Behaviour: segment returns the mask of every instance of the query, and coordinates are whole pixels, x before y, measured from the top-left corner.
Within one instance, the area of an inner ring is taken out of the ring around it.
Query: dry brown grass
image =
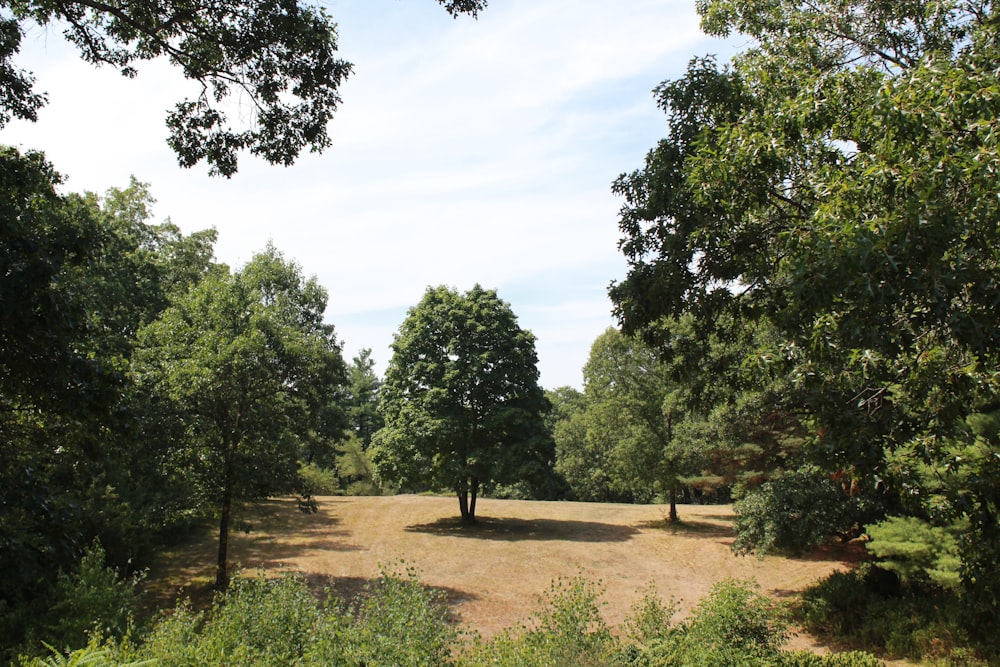
[[[780,598],[790,596],[828,573],[850,567],[857,553],[850,546],[803,559],[736,557],[729,551],[733,536],[731,506],[680,506],[682,525],[674,529],[665,524],[666,508],[662,506],[522,501],[480,499],[478,526],[462,526],[458,520],[458,504],[454,498],[416,496],[319,498],[319,512],[310,516],[297,511],[294,499],[275,499],[251,507],[241,519],[250,532],[235,531],[231,545],[231,561],[243,568],[299,572],[318,588],[327,587],[347,599],[380,574],[380,566],[392,566],[401,560],[417,569],[424,584],[443,590],[458,622],[487,636],[527,620],[538,607],[538,598],[556,578],[581,575],[602,583],[607,622],[618,625],[652,583],[662,597],[678,599],[682,613],[689,611],[715,582],[728,578],[756,580],[764,593]],[[162,603],[182,591],[197,600],[207,595],[214,575],[215,535],[207,529],[203,535],[165,554],[150,572],[149,587]],[[798,648],[810,647],[810,639],[801,637],[793,643]]]

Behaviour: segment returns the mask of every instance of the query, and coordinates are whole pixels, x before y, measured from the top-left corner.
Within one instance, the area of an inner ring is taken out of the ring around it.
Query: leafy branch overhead
[[[245,150],[274,164],[291,165],[305,148],[317,153],[330,145],[327,127],[341,100],[339,88],[352,71],[352,64],[338,57],[336,24],[323,8],[293,0],[152,0],[130,0],[108,3],[97,0],[10,0],[1,5],[10,13],[0,20],[0,128],[13,117],[34,121],[47,96],[34,91],[34,75],[14,65],[27,24],[58,25],[67,39],[79,48],[82,59],[95,65],[111,65],[129,78],[136,76],[138,62],[164,57],[197,84],[195,94],[177,103],[165,120],[170,132],[168,142],[184,168],[206,161],[212,174],[230,176],[237,171],[239,154]],[[485,0],[438,0],[451,15],[475,15],[486,6]]]

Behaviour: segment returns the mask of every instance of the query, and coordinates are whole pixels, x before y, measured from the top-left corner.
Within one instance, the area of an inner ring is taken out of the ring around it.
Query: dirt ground
[[[679,506],[682,527],[670,528],[665,524],[666,506],[492,500],[480,499],[477,514],[481,524],[472,528],[460,525],[456,498],[397,495],[393,497],[322,497],[317,514],[301,514],[292,499],[269,500],[246,510],[234,526],[229,560],[245,570],[290,571],[303,574],[316,588],[327,588],[347,599],[386,568],[401,571],[400,561],[417,569],[420,580],[443,591],[458,622],[487,636],[527,621],[554,579],[582,575],[602,585],[605,616],[610,625],[618,625],[652,584],[663,599],[676,598],[684,615],[719,581],[728,578],[757,580],[763,592],[777,598],[789,597],[829,573],[850,567],[858,556],[857,548],[846,546],[801,559],[738,557],[729,551],[733,538],[731,506]],[[169,552],[151,569],[148,581],[152,595],[167,604],[181,592],[196,600],[207,595],[214,577],[216,536],[207,529],[204,535]],[[807,636],[796,636],[790,644],[795,648],[823,650]]]

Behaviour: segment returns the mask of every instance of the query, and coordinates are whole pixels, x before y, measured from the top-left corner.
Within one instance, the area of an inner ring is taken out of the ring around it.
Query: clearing
[[[467,527],[460,525],[456,498],[407,495],[388,497],[319,497],[317,514],[299,513],[294,499],[276,499],[250,506],[232,528],[229,562],[246,570],[289,571],[303,574],[316,588],[326,587],[347,599],[380,574],[380,567],[401,572],[400,561],[416,569],[421,582],[443,591],[458,622],[487,636],[529,620],[539,606],[539,598],[556,578],[582,575],[604,587],[605,617],[613,626],[619,624],[652,583],[663,599],[676,598],[684,615],[719,581],[728,578],[757,580],[763,592],[777,598],[789,597],[829,573],[851,567],[858,557],[858,545],[831,548],[803,559],[739,557],[729,551],[734,537],[731,505],[679,505],[682,525],[673,529],[665,524],[667,506],[479,499],[479,526]],[[165,553],[149,573],[148,586],[158,603],[171,604],[180,592],[199,600],[207,595],[213,581],[217,534],[207,529],[204,534]],[[798,636],[791,643],[795,648],[818,649],[807,636]]]

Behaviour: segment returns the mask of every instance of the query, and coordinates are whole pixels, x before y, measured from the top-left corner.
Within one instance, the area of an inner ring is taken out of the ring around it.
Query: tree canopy
[[[511,483],[540,476],[551,467],[553,450],[542,418],[549,405],[539,385],[534,335],[520,328],[510,306],[491,291],[477,285],[465,293],[443,286],[428,289],[418,305],[410,309],[392,343],[393,352],[380,394],[380,412],[386,422],[372,440],[372,457],[380,477],[411,491],[446,488],[457,492],[463,521],[475,522],[476,498],[481,489],[495,483]]]
[[[245,150],[275,164],[290,165],[303,150],[320,151],[330,145],[327,126],[341,101],[339,89],[353,66],[338,57],[336,24],[321,6],[298,0],[212,0],[195,4],[186,0],[129,0],[111,3],[77,0],[7,0],[0,5],[5,11],[0,17],[0,128],[13,117],[34,121],[47,98],[36,90],[34,76],[14,64],[27,25],[58,26],[89,64],[115,66],[125,77],[136,77],[140,62],[164,57],[194,83],[192,95],[177,103],[167,117],[168,142],[184,168],[206,161],[212,174],[230,176],[237,171],[239,154]],[[437,0],[451,15],[468,14],[474,16],[486,6],[486,0]],[[229,111],[239,101],[235,115]]]
[[[304,438],[315,425],[328,396],[345,382],[345,365],[332,326],[322,322],[328,295],[313,279],[304,279],[299,268],[270,247],[233,275],[220,271],[206,278],[142,331],[135,372],[150,397],[166,402],[163,410],[167,424],[176,421],[181,446],[173,449],[169,465],[180,468],[193,479],[193,490],[217,508],[220,522],[216,586],[223,590],[228,582],[227,556],[228,534],[235,503],[296,489],[299,456]]]
[[[703,331],[731,331],[760,320],[775,328],[774,341],[750,354],[745,362],[786,378],[789,396],[811,425],[807,454],[827,471],[850,475],[862,492],[885,495],[888,509],[939,526],[970,519],[972,528],[963,548],[963,582],[978,611],[997,614],[1000,585],[982,564],[999,551],[996,497],[982,490],[995,482],[995,440],[975,436],[967,424],[998,406],[997,361],[1000,326],[996,279],[998,270],[996,173],[1000,156],[996,123],[1000,94],[997,8],[990,1],[924,0],[903,3],[854,0],[700,0],[703,28],[711,35],[745,34],[753,44],[722,67],[712,58],[695,58],[681,78],[661,84],[654,93],[668,118],[667,136],[648,154],[644,168],[618,178],[613,189],[625,199],[620,218],[621,248],[629,263],[628,276],[610,289],[623,328],[656,341],[656,323],[664,317],[690,313]]]

